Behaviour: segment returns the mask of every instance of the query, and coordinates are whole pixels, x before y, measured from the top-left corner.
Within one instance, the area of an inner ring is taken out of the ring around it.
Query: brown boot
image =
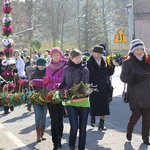
[[[37,138],[37,142],[41,142],[41,128],[40,127],[36,127]]]
[[[41,140],[46,140],[45,136],[44,138],[45,127],[41,127]]]

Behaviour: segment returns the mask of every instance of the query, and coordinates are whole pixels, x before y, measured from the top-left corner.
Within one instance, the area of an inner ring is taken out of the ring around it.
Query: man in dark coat
[[[95,46],[89,60],[87,62],[87,66],[89,70],[90,74],[89,82],[93,84],[93,85],[97,85],[98,92],[96,91],[93,92],[90,96],[90,108],[91,122],[91,126],[95,126],[95,116],[100,116],[100,121],[98,125],[98,129],[106,130],[106,128],[104,126],[104,119],[105,115],[110,115],[108,97],[108,77],[112,75],[114,72],[115,65],[108,66],[106,62],[104,57],[102,56],[104,51],[104,48],[101,46]]]

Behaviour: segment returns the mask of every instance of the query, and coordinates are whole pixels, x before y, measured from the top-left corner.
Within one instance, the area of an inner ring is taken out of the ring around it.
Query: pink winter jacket
[[[51,65],[47,66],[46,71],[45,77],[48,77],[49,79],[49,81],[46,85],[46,89],[51,91],[52,90],[56,89],[59,87],[55,85],[61,83],[63,74],[63,70],[66,65],[67,65],[67,61],[65,60],[66,61],[61,61],[61,64],[59,68],[58,69],[58,66],[56,70],[55,65],[52,67],[51,68],[52,64],[51,62]],[[43,79],[40,79],[36,80],[38,79],[33,79],[32,81],[34,86],[43,87]]]

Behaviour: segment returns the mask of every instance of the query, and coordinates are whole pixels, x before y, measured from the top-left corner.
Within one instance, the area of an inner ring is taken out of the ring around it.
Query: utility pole
[[[77,38],[78,44],[78,49],[81,50],[81,43],[80,38],[81,40],[80,35],[80,0],[77,0],[77,20],[78,24],[77,22],[78,26],[78,40]]]
[[[133,4],[129,4],[126,6],[126,10],[128,17],[128,28],[129,40],[129,44],[135,37],[135,33],[134,29],[135,31],[134,26],[134,19],[133,8]]]
[[[88,48],[89,39],[89,35],[88,30],[89,22],[88,18],[89,20],[88,16],[89,18],[89,0],[87,0],[86,5],[86,10],[85,15],[86,13],[85,20],[85,50],[88,50],[89,46]]]

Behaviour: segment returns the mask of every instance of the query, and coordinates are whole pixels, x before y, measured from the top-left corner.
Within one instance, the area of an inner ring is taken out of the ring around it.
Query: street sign
[[[127,37],[121,29],[120,29],[116,35],[115,35],[114,39],[114,43],[121,43],[128,42],[128,38]]]

